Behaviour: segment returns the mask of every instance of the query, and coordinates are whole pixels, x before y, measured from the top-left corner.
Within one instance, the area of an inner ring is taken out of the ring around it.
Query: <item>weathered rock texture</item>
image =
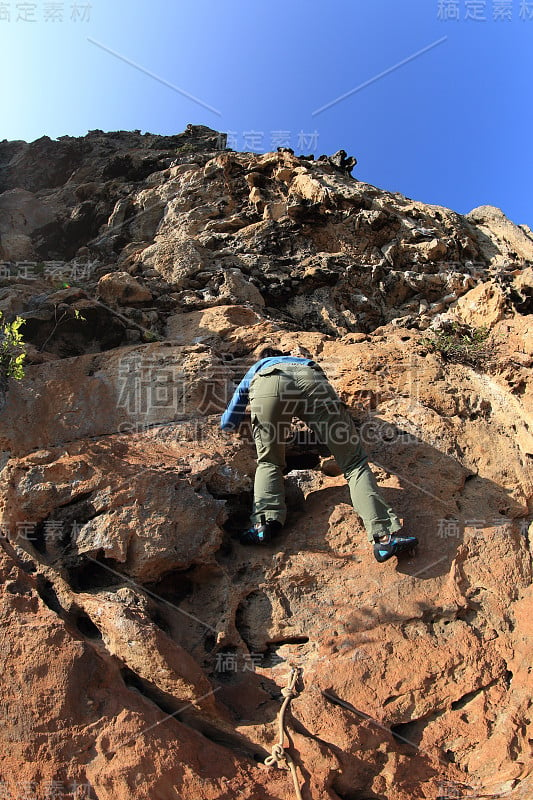
[[[531,523],[533,234],[488,206],[464,216],[384,191],[349,177],[355,162],[343,153],[314,161],[285,150],[264,155],[226,151],[224,136],[197,125],[175,137],[93,131],[83,138],[0,143],[0,308],[8,319],[22,314],[29,361],[23,381],[11,381],[0,420],[2,691],[0,782],[4,796],[52,797],[51,786],[69,798],[177,800],[288,800],[295,795],[289,773],[262,764],[277,739],[277,717],[290,668],[300,667],[299,690],[287,719],[291,751],[306,800],[401,800],[485,796],[525,800],[533,795],[531,669],[533,661]],[[249,429],[232,438],[217,428],[220,412],[259,346],[305,347],[322,366],[355,416],[383,492],[421,542],[417,557],[376,564],[335,464],[299,425],[288,449],[288,525],[274,548],[244,549],[231,537],[249,512],[255,455]],[[449,359],[431,342],[453,322],[489,330],[488,357],[466,364]],[[67,287],[57,276],[58,264],[74,274]]]

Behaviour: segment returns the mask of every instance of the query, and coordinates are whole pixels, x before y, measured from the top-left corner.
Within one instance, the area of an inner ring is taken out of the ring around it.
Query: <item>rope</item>
[[[303,800],[300,791],[298,777],[295,764],[288,752],[284,749],[283,745],[285,734],[284,718],[285,712],[292,698],[298,695],[295,686],[299,673],[299,668],[292,668],[289,678],[287,687],[282,690],[283,702],[281,706],[278,718],[278,728],[279,740],[272,748],[271,755],[266,758],[264,762],[267,766],[277,765],[278,768],[290,770],[293,779],[295,792],[297,800]]]

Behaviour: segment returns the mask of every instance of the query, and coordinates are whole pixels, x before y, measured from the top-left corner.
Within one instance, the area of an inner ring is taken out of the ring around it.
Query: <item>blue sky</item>
[[[133,129],[168,134],[181,132],[188,123],[201,124],[230,133],[234,149],[268,151],[285,142],[299,153],[331,154],[342,147],[359,161],[354,177],[423,202],[444,205],[462,214],[483,203],[498,206],[515,222],[533,226],[533,159],[531,154],[533,50],[533,0],[331,0],[327,3],[297,0],[176,0],[100,0],[63,2],[8,0],[0,2],[1,138],[33,140],[41,136],[84,135],[89,129]]]

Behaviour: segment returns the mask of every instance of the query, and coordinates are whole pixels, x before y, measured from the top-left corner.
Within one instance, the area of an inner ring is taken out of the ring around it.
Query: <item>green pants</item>
[[[257,467],[254,486],[254,503],[252,521],[259,522],[263,514],[268,519],[275,519],[284,524],[286,516],[285,496],[283,482],[283,469],[285,465],[285,443],[293,415],[303,420],[334,456],[348,483],[353,506],[363,522],[369,541],[373,542],[373,536],[391,533],[401,528],[401,521],[379,493],[375,478],[368,465],[367,455],[362,448],[354,421],[319,367],[298,364],[282,363],[262,370],[254,376],[250,388],[250,398],[252,426],[257,453]]]

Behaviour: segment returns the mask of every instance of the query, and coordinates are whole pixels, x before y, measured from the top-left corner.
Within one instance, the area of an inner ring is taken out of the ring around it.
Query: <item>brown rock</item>
[[[492,282],[480,284],[465,294],[454,304],[450,308],[450,313],[457,317],[463,322],[475,328],[487,327],[491,328],[503,317],[506,306],[506,296],[500,287]]]
[[[498,264],[506,262],[511,263],[523,260],[533,261],[533,237],[520,227],[514,224],[506,217],[500,209],[493,206],[481,206],[473,209],[465,218],[475,223],[474,233],[481,251],[491,261]]]
[[[9,403],[0,420],[0,443],[3,448],[19,454],[35,449],[92,436],[98,436],[117,432],[126,434],[164,424],[194,418],[200,409],[205,413],[214,413],[222,407],[229,396],[231,375],[227,367],[222,366],[218,358],[200,346],[184,348],[167,343],[130,346],[106,353],[56,361],[28,368],[26,381],[13,381],[9,393]],[[36,419],[40,420],[37,427],[31,423]]]
[[[54,221],[56,217],[56,210],[31,192],[20,188],[14,188],[4,192],[0,196],[0,259],[8,261],[30,261],[37,258],[32,239],[32,234],[38,229]]]
[[[98,296],[106,302],[111,303],[117,303],[125,305],[150,302],[152,299],[152,294],[147,288],[143,286],[127,272],[112,272],[101,277],[98,283],[97,290]]]
[[[204,310],[174,315],[168,319],[166,336],[177,344],[183,344],[191,342],[201,342],[224,339],[235,330],[259,325],[263,320],[259,314],[250,308],[237,305],[226,306],[222,305]]]
[[[300,676],[287,718],[287,739],[304,797],[314,800],[380,797],[388,800],[489,795],[523,800],[531,794],[531,500],[533,496],[530,283],[528,268],[507,266],[530,259],[530,233],[493,210],[477,209],[466,217],[352,180],[328,160],[299,159],[287,150],[261,155],[224,151],[224,138],[200,125],[172,138],[124,131],[53,142],[0,144],[1,188],[39,191],[39,202],[77,223],[87,201],[99,234],[89,242],[81,224],[70,228],[69,248],[101,261],[100,288],[116,278],[115,265],[149,282],[170,297],[155,310],[125,309],[128,324],[166,330],[170,341],[124,347],[119,336],[108,351],[65,356],[74,328],[59,342],[48,338],[55,310],[95,309],[93,277],[78,288],[52,293],[50,285],[3,278],[0,302],[6,313],[25,313],[36,350],[47,340],[57,359],[29,366],[22,382],[11,381],[0,421],[0,660],[4,682],[0,736],[0,790],[49,797],[51,780],[69,797],[74,783],[92,783],[91,797],[112,800],[145,798],[287,800],[295,794],[289,772],[263,765],[278,737],[278,716],[290,669],[299,666]],[[236,384],[266,344],[317,359],[356,420],[382,492],[421,542],[416,556],[377,564],[338,468],[300,424],[287,448],[288,525],[270,548],[243,548],[231,536],[249,522],[255,447],[247,424],[234,436],[220,433],[219,416]],[[483,370],[447,361],[420,330],[460,297],[454,311],[470,324],[491,326],[492,358]],[[41,258],[65,257],[61,225],[38,237]],[[143,303],[124,299],[122,283],[109,302]],[[102,349],[92,336],[82,347]]]

